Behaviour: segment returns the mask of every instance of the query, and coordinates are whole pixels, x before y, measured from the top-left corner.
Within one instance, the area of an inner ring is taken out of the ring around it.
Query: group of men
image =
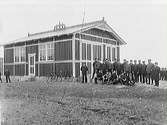
[[[121,62],[115,59],[113,63],[108,59],[103,60],[102,64],[99,59],[96,58],[93,64],[93,73],[92,78],[93,80],[95,76],[95,84],[97,81],[97,77],[101,75],[103,76],[109,73],[111,74],[110,77],[116,76],[114,75],[115,73],[117,77],[114,78],[117,79],[123,76],[127,77],[130,81],[132,81],[136,83],[138,82],[150,84],[154,84],[155,86],[159,86],[159,83],[160,77],[162,80],[165,79],[164,71],[162,72],[159,67],[157,62],[154,63],[154,65],[151,61],[151,59],[149,59],[147,64],[146,65],[145,61],[138,60],[130,60],[130,63],[128,60],[124,59],[123,63],[119,63]],[[86,81],[87,83],[87,73],[88,69],[86,65],[84,64],[81,68],[82,73],[83,77],[82,78],[82,82]],[[95,75],[95,73],[96,74],[96,78]],[[161,73],[161,77],[160,76]]]

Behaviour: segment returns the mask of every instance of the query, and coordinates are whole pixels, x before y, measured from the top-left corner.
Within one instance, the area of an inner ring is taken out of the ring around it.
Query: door
[[[35,76],[35,54],[29,54],[28,58],[29,56],[28,60],[29,59],[28,63],[29,62],[28,64],[29,66],[28,65],[29,69],[29,75],[34,76]]]

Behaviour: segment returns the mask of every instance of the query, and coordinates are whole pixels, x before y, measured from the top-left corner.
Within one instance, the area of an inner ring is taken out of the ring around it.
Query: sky
[[[166,56],[167,44],[167,14],[164,12],[167,12],[167,0],[103,0],[0,0],[0,46],[6,43],[22,37],[27,36],[28,32],[31,33],[39,32],[53,29],[54,25],[58,24],[59,21],[69,26],[82,23],[83,16],[85,10],[85,17],[84,22],[89,22],[93,21],[100,20],[104,17],[108,24],[126,41],[127,45],[121,47],[121,59],[132,59],[143,60],[152,59],[153,62],[157,61],[161,67],[167,67],[167,60]],[[3,56],[3,50],[1,46],[0,52],[0,56]]]

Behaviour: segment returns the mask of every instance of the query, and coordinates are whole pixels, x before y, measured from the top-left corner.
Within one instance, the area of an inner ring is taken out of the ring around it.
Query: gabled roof
[[[53,30],[42,32],[31,34],[29,36],[25,37],[12,41],[9,43],[7,43],[7,44],[20,42],[33,40],[49,37],[55,36],[59,36],[61,35],[75,33],[79,32],[84,31],[91,28],[99,28],[107,31],[113,34],[116,38],[118,42],[122,45],[122,44],[126,44],[126,43],[112,28],[108,25],[104,19],[103,20],[95,21],[87,23],[71,26],[65,28],[61,30]]]

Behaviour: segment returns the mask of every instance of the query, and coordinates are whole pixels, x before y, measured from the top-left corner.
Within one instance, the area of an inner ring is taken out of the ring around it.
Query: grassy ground
[[[159,88],[151,86],[137,85],[133,87],[117,86],[109,85],[111,86],[103,85],[86,84],[74,83],[53,83],[48,85],[46,82],[41,82],[37,81],[35,82],[28,82],[5,84],[4,82],[1,86],[0,91],[0,105],[1,117],[2,125],[62,125],[60,124],[67,125],[165,125],[167,122],[167,89]],[[165,81],[164,84],[167,84]]]

